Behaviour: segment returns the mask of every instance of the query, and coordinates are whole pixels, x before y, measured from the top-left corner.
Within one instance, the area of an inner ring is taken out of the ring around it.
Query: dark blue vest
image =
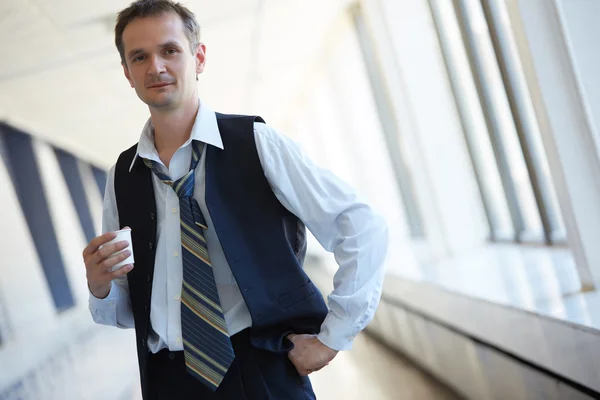
[[[262,169],[254,140],[254,123],[262,118],[217,114],[217,121],[225,150],[207,145],[205,166],[206,182],[206,204],[227,260],[252,317],[252,342],[254,346],[276,352],[284,352],[290,350],[290,344],[285,337],[288,333],[318,333],[328,311],[321,294],[302,269],[306,248],[305,227],[299,219],[282,206],[273,193]],[[150,327],[150,308],[156,242],[156,208],[151,171],[138,158],[130,173],[129,168],[137,149],[135,145],[120,155],[115,169],[115,190],[120,226],[131,226],[135,267],[128,275],[131,303],[134,315],[140,371],[143,391],[146,391],[147,361],[147,340]]]

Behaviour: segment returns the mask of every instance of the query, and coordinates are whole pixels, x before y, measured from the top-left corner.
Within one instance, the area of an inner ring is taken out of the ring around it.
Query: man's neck
[[[151,109],[151,118],[154,129],[154,141],[155,147],[163,163],[168,167],[173,154],[187,141],[190,136],[199,108],[198,100],[189,102],[185,106],[178,109],[165,112]]]

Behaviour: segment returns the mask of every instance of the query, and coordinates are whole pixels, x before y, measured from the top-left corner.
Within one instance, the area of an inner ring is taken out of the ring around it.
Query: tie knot
[[[195,175],[194,170],[190,170],[187,174],[178,180],[171,183],[173,189],[180,199],[191,197],[193,196],[195,179]]]
[[[144,158],[143,162],[162,182],[171,186],[180,199],[189,197],[193,197],[195,178],[195,169],[199,162],[203,148],[203,143],[195,140],[192,140],[192,154],[190,164],[190,169],[187,174],[176,181],[172,180],[167,173],[164,172],[164,168],[158,163],[152,160]]]

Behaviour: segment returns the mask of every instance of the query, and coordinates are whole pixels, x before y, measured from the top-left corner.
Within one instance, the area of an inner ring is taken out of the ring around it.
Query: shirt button
[[[181,342],[181,338],[179,337],[176,338],[176,343],[180,343]]]
[[[172,213],[175,214],[177,213],[177,208],[172,208]]]
[[[180,299],[180,295],[176,295],[175,298],[176,301],[179,301]]]
[[[173,254],[174,257],[178,257],[179,253],[176,251],[174,251]]]

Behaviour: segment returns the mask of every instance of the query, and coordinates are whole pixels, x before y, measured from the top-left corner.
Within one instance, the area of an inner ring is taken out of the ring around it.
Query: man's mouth
[[[160,88],[168,86],[172,84],[173,83],[169,83],[165,82],[164,83],[160,83],[149,86],[149,88]]]

